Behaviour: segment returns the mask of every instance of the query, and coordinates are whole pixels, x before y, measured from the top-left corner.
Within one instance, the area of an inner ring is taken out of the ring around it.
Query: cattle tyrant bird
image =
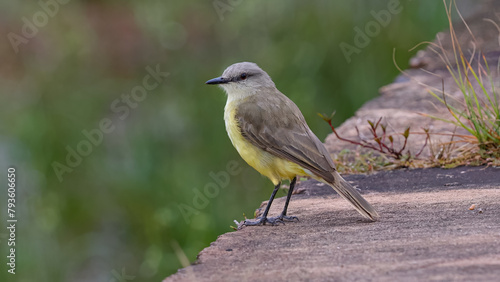
[[[286,221],[298,220],[297,217],[287,215],[287,210],[294,187],[298,176],[308,176],[329,185],[341,196],[350,202],[361,215],[374,221],[378,218],[377,212],[352,186],[339,175],[329,154],[323,144],[310,129],[297,105],[278,90],[269,75],[254,63],[248,62],[241,62],[229,66],[221,76],[207,81],[206,84],[213,84],[221,86],[227,94],[227,102],[225,107],[224,118],[227,132],[233,145],[244,160],[261,174],[269,178],[274,183],[274,189],[262,216],[252,220],[247,219],[239,226],[263,225],[267,223],[274,225]],[[290,185],[284,208],[279,216],[268,217],[269,209],[278,190],[283,180],[290,180]]]

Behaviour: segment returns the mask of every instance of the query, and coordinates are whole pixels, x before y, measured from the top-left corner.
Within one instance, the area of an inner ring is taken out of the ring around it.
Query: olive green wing
[[[264,97],[260,95],[249,98],[238,106],[235,116],[243,137],[255,146],[273,155],[290,161],[297,164],[329,182],[334,182],[334,177],[332,173],[335,170],[333,162],[324,146],[321,142],[309,128],[305,120],[297,106],[289,99],[281,93],[275,93]]]

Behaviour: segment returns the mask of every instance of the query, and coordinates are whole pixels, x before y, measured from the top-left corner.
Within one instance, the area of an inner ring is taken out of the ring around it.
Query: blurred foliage
[[[323,140],[331,130],[315,113],[337,111],[333,124],[338,125],[366,101],[376,96],[378,88],[392,81],[398,73],[392,61],[393,48],[398,49],[397,61],[403,67],[413,54],[406,51],[420,42],[431,39],[448,25],[441,1],[401,1],[402,12],[392,16],[390,22],[348,63],[339,46],[342,41],[353,45],[354,27],[364,28],[374,18],[370,12],[387,9],[387,1],[184,1],[74,1],[62,4],[32,38],[19,45],[17,54],[6,36],[12,32],[21,36],[25,18],[31,22],[35,14],[43,10],[38,2],[3,1],[0,5],[0,29],[4,38],[0,43],[0,153],[1,181],[5,184],[7,167],[14,166],[17,170],[17,273],[14,281],[120,281],[117,275],[124,271],[138,281],[159,281],[179,268],[184,255],[192,262],[198,253],[219,235],[229,231],[233,219],[241,220],[244,214],[251,215],[272,190],[272,184],[242,162],[227,137],[222,119],[225,97],[220,89],[203,85],[206,80],[220,75],[227,65],[241,61],[254,61],[271,75],[278,88],[298,104],[312,129]],[[69,147],[75,150],[86,138],[81,131],[97,129],[102,119],[112,120],[114,128],[71,172],[64,173],[60,182],[53,168],[54,161],[65,165]],[[142,83],[149,67],[157,67],[171,74],[155,89],[151,89],[124,120],[112,107],[113,102]],[[213,181],[209,173],[227,171],[227,164],[239,163],[241,172],[230,176],[230,183],[186,221],[179,208],[180,203],[193,207],[194,189],[201,191]],[[214,3],[232,5],[229,10],[217,13]],[[6,202],[6,193],[0,193],[2,208]],[[13,277],[2,271],[0,281]],[[3,239],[1,245],[2,255],[8,252]]]

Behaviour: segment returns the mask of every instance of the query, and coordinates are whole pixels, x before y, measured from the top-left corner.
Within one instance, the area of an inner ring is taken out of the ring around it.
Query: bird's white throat
[[[231,84],[227,84],[222,86],[225,91],[227,95],[227,103],[229,103],[238,100],[244,99],[250,96],[255,94],[255,90],[250,88],[232,85]]]

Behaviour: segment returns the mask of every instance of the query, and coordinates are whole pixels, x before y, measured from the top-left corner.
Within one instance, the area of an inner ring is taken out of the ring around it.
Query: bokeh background
[[[329,126],[316,114],[336,112],[333,124],[338,125],[369,99],[377,96],[379,87],[391,82],[398,73],[393,61],[393,49],[398,64],[404,68],[415,51],[408,52],[415,44],[433,39],[436,33],[448,27],[443,2],[433,0],[409,1],[243,1],[231,0],[209,1],[125,1],[41,0],[53,5],[45,23],[40,13],[46,13],[38,1],[0,1],[0,121],[0,200],[2,224],[6,226],[7,168],[13,165],[17,170],[16,276],[6,273],[7,229],[0,228],[0,244],[2,267],[0,281],[159,281],[195,259],[197,254],[220,234],[231,231],[234,219],[243,220],[243,214],[252,217],[256,207],[270,196],[272,184],[247,166],[238,156],[226,135],[223,119],[225,96],[219,88],[203,84],[206,80],[220,75],[227,65],[241,61],[254,61],[270,74],[278,88],[298,104],[313,131],[323,140],[330,131]],[[354,46],[355,27],[363,28],[374,19],[372,12],[387,10],[388,2],[399,2],[402,9],[361,49],[347,60],[340,48],[341,41]],[[148,67],[170,74],[130,106],[122,100],[143,84]],[[97,129],[102,120],[111,120],[113,132],[103,134],[102,141],[88,148],[88,138],[81,132]],[[26,21],[32,22],[37,14],[37,31],[12,46],[12,33],[22,36]],[[65,158],[78,147],[86,153],[75,166],[69,166]],[[229,175],[227,186],[213,179],[210,173]],[[55,163],[68,166],[60,178],[54,170]],[[113,105],[127,108],[128,113],[113,109]]]

